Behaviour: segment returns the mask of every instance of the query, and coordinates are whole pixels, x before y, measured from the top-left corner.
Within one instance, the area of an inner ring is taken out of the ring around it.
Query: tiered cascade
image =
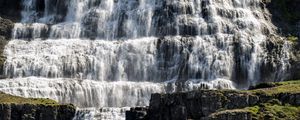
[[[229,89],[242,88],[258,82],[262,79],[281,80],[289,65],[287,48],[283,48],[282,52],[275,55],[268,54],[267,48],[268,36],[274,34],[274,27],[269,21],[264,8],[259,0],[132,0],[22,0],[22,19],[20,23],[16,23],[12,35],[12,39],[5,48],[6,61],[4,67],[4,75],[8,78],[0,81],[0,90],[11,94],[28,97],[38,97],[55,99],[62,103],[70,102],[82,108],[95,107],[93,108],[110,107],[116,108],[121,107],[147,106],[151,93],[160,93],[182,91],[188,91],[198,89]],[[280,68],[270,75],[261,75],[263,66],[270,63],[276,68]],[[113,119],[120,117],[107,117]]]

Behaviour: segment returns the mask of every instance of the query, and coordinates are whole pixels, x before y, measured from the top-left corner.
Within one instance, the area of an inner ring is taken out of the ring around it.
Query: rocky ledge
[[[251,120],[270,119],[293,120],[300,119],[300,81],[287,81],[289,82],[273,83],[264,83],[251,88],[251,90],[238,91],[230,90],[203,90],[188,92],[168,94],[152,94],[150,102],[150,106],[142,108],[140,107],[136,108],[132,108],[131,110],[126,112],[126,119],[129,120],[184,120],[188,119],[211,120]]]
[[[5,46],[11,38],[11,33],[14,26],[14,24],[11,20],[2,18],[0,16],[0,78],[3,78],[3,66],[6,59],[6,58],[3,54],[3,53]]]
[[[75,114],[76,108],[72,105],[61,105],[57,103],[58,102],[48,99],[44,99],[24,98],[10,95],[3,93],[0,92],[0,120],[72,120]]]

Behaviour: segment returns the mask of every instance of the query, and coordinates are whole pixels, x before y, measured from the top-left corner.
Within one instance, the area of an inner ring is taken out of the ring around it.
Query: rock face
[[[289,47],[291,48],[291,52],[293,56],[290,61],[291,66],[289,74],[287,79],[300,79],[299,71],[300,69],[299,65],[300,65],[299,38],[300,38],[300,15],[299,10],[300,12],[300,6],[299,8],[300,1],[298,0],[262,0],[263,4],[265,7],[270,13],[272,17],[271,16],[271,21],[277,28],[277,32],[283,36],[289,36],[298,37],[298,40],[291,41],[298,45],[293,46]],[[279,68],[270,67],[273,65],[272,64],[266,64],[265,70],[262,71],[262,74],[268,75],[270,73],[275,72],[273,71]],[[269,44],[270,48],[272,48],[273,53],[274,51],[274,45],[276,46],[281,45],[278,43],[274,43],[276,44]],[[289,38],[287,38],[290,42]]]
[[[215,113],[214,113],[211,115],[210,115],[208,119],[211,120],[252,120],[252,117],[250,112],[241,110],[225,110],[227,111],[223,111]]]
[[[6,59],[4,55],[3,56],[3,51],[5,47],[5,46],[10,38],[11,38],[11,32],[14,26],[14,24],[11,20],[2,18],[1,17],[0,15],[0,75],[3,75],[3,66]],[[0,6],[3,4],[0,3],[1,4]],[[1,76],[0,76],[1,78],[3,77]],[[2,10],[2,7],[0,7],[1,8]]]
[[[4,18],[10,19],[14,21],[20,21],[21,17],[21,10],[22,8],[20,0],[0,0],[0,16]],[[2,26],[2,23],[1,24]]]
[[[224,91],[204,90],[196,91],[183,93],[167,94],[153,94],[151,97],[150,104],[149,108],[138,108],[140,109],[133,108],[129,111],[126,112],[126,116],[127,120],[183,120],[190,119],[213,120],[252,120],[251,112],[244,110],[234,110],[237,109],[241,109],[243,108],[261,104],[276,99],[285,104],[286,103],[293,105],[298,106],[300,105],[300,93],[283,93],[271,95],[266,94],[257,92],[257,93],[244,92],[234,91]],[[147,115],[139,113],[144,113],[147,112]]]
[[[75,108],[69,105],[65,105],[51,106],[41,105],[23,104],[24,105],[18,104],[0,104],[0,119],[3,120],[72,120],[75,114]]]
[[[14,24],[11,20],[2,18],[0,16],[0,39],[3,40],[3,39],[8,40],[11,38],[11,33],[14,26]]]
[[[142,120],[146,117],[147,113],[148,107],[137,107],[135,108],[131,108],[130,111],[126,111],[126,120]]]
[[[266,4],[267,9],[269,10],[272,15],[272,23],[278,27],[279,28],[279,32],[286,34],[291,34],[300,37],[300,35],[297,27],[300,21],[300,13],[299,15],[300,7],[299,8],[300,1],[298,0],[264,0],[264,1]]]
[[[218,91],[202,90],[204,91],[190,92],[185,93],[167,94],[153,94],[151,98],[149,110],[148,115],[150,120],[160,119],[161,120],[167,120],[198,119],[207,119],[210,115],[218,110],[223,109],[231,109],[242,108],[254,105],[259,102],[259,97],[248,93],[244,93],[233,91],[226,91],[224,92]]]

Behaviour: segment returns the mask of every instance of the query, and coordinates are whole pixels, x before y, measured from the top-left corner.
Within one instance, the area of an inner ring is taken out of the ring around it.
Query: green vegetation
[[[56,101],[49,99],[32,98],[25,98],[11,95],[0,92],[0,104],[12,104],[10,103],[19,104],[31,104],[38,105],[36,104],[43,105],[59,105]]]
[[[247,92],[258,93],[264,93],[268,95],[273,95],[281,93],[300,93],[300,81],[284,81],[286,82],[274,83],[263,83],[256,86],[261,86],[259,87],[254,87],[259,89],[250,90]],[[265,84],[273,84],[273,87],[269,87],[265,88],[261,87],[262,86]]]
[[[291,35],[287,37],[287,40],[291,42],[296,43],[298,41],[298,37],[295,36],[291,36]]]
[[[75,105],[70,104],[64,105],[58,104],[56,101],[48,99],[27,98],[20,97],[7,94],[0,92],[0,106],[2,106],[0,114],[0,119],[17,119],[28,120],[41,119],[41,120],[45,119],[49,120],[54,119],[64,120],[62,119],[70,120],[74,117],[76,109]]]
[[[264,103],[261,103],[257,105],[244,108],[243,109],[225,110],[223,111],[245,111],[245,110],[251,113],[252,117],[252,119],[257,120],[300,120],[300,106],[295,106],[285,103],[284,104],[276,98],[276,94],[277,95],[281,93],[293,94],[300,93],[300,81],[298,80],[299,81],[294,81],[276,82],[262,83],[252,87],[251,90],[242,91],[252,93],[258,95],[258,94],[263,95],[272,96],[273,99],[270,100]]]
[[[251,113],[254,120],[261,120],[265,119],[270,120],[299,120],[300,118],[300,107],[293,106],[289,105],[273,104],[269,103],[265,103],[263,104],[251,107],[244,108],[243,110],[247,110]]]

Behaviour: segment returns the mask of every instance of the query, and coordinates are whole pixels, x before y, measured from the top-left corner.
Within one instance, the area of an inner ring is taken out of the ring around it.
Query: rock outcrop
[[[9,40],[11,37],[11,33],[14,26],[14,24],[11,20],[2,18],[0,16],[0,40]]]
[[[3,66],[6,59],[6,58],[3,54],[3,53],[5,46],[8,42],[8,41],[11,37],[11,33],[14,26],[14,24],[11,20],[2,18],[1,17],[0,15],[0,78],[2,78],[3,72]]]
[[[224,110],[226,111],[217,112],[212,114],[207,118],[210,120],[252,120],[252,116],[250,112],[245,110]]]
[[[173,120],[196,119],[209,119],[210,115],[222,109],[234,109],[243,108],[248,106],[252,106],[260,102],[260,98],[257,96],[246,92],[226,91],[200,90],[202,91],[196,91],[183,93],[167,94],[153,94],[151,98],[149,107],[148,114],[150,120]]]
[[[152,94],[149,108],[133,108],[129,111],[126,112],[126,116],[127,120],[184,120],[188,119],[213,120],[249,120],[253,119],[253,115],[247,107],[259,106],[264,104],[276,104],[285,106],[286,104],[294,106],[300,106],[300,97],[299,88],[300,82],[285,82],[283,83],[274,84],[274,86],[269,86],[264,87],[265,84],[259,85],[255,90],[243,91],[221,90],[204,90],[187,92],[168,94]],[[293,89],[287,89],[293,86]],[[263,109],[261,109],[261,112],[264,112]]]
[[[72,120],[75,115],[76,110],[75,106],[71,105],[72,104],[64,105],[59,104],[55,101],[50,99],[45,99],[25,98],[11,95],[0,92],[0,120]]]
[[[52,105],[54,106],[28,104],[0,104],[0,119],[3,120],[72,120],[75,114],[75,110],[73,106],[71,105]]]

